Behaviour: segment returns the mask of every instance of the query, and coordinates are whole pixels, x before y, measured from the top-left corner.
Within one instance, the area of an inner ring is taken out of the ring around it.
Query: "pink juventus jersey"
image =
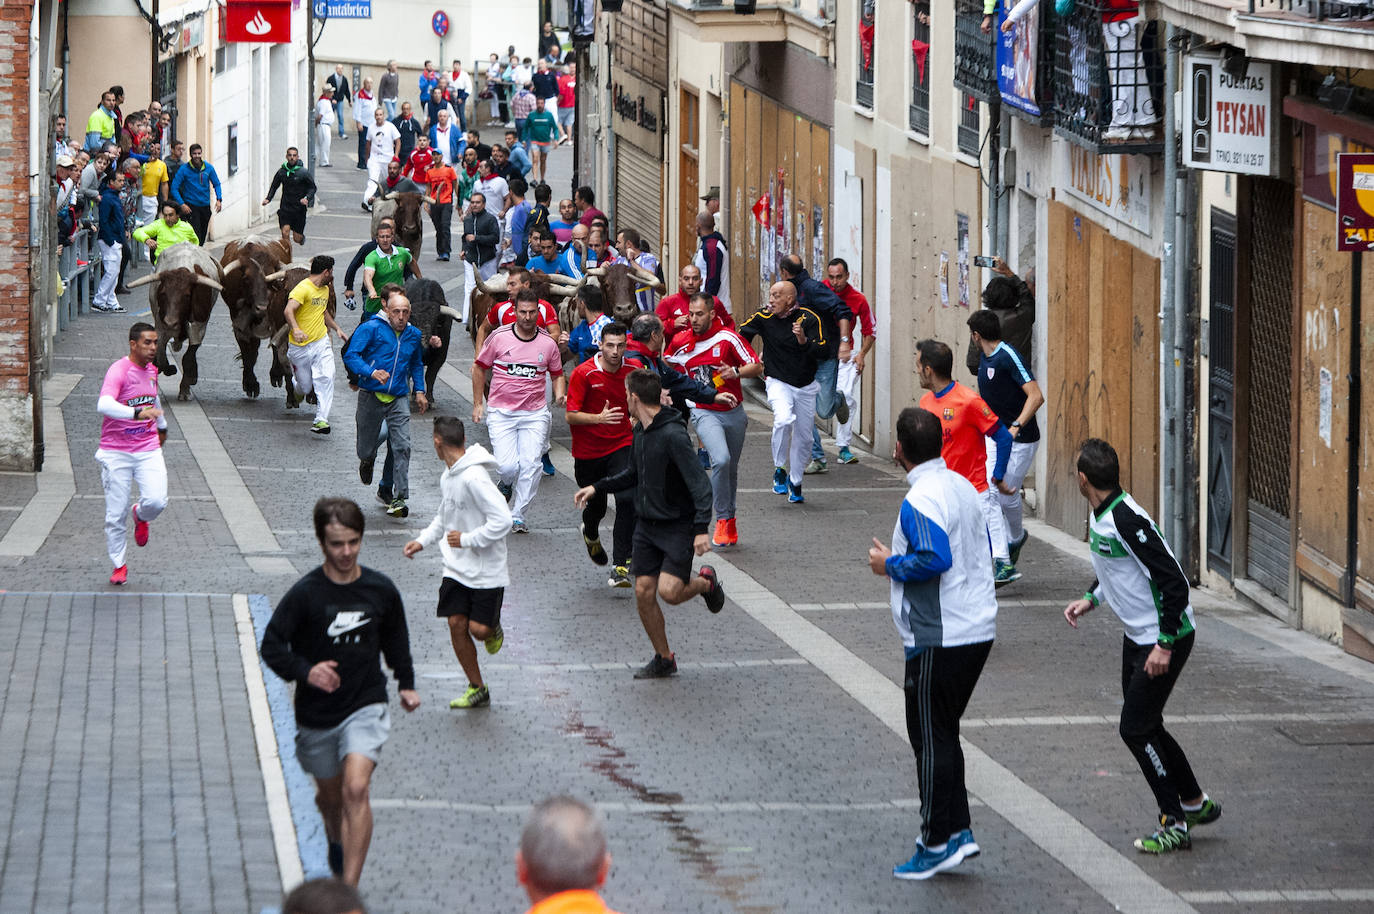
[[[141,369],[126,357],[114,362],[107,371],[100,392],[100,396],[110,396],[119,403],[130,407],[157,406],[159,402],[157,381],[158,371],[153,362]],[[144,452],[158,449],[157,420],[113,419],[105,415],[102,422],[100,445],[103,449],[130,452]]]
[[[538,330],[534,339],[526,341],[516,335],[516,325],[501,326],[488,336],[475,361],[492,374],[488,402],[491,408],[520,411],[540,410],[546,408],[545,375],[561,376],[563,372],[558,346],[546,331]]]

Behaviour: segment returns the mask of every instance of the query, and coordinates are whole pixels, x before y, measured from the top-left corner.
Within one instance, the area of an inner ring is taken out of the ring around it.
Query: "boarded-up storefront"
[[[1079,443],[1087,437],[1101,437],[1114,445],[1120,457],[1122,485],[1150,512],[1157,512],[1159,487],[1159,260],[1120,239],[1088,217],[1061,202],[1049,202],[1048,342],[1043,443],[1046,454],[1046,477],[1042,482],[1044,516],[1051,524],[1079,536],[1086,532],[1087,505],[1078,490],[1074,463]]]
[[[766,303],[768,286],[778,278],[778,262],[789,253],[797,253],[814,277],[822,278],[829,253],[830,129],[735,81],[730,87],[728,117],[730,136],[728,230],[731,258],[731,298],[736,319],[742,319]]]

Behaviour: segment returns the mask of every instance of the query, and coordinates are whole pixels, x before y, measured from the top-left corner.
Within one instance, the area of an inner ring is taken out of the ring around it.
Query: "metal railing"
[[[1349,22],[1368,21],[1374,17],[1374,3],[1369,0],[1249,0],[1249,10],[1250,14],[1281,13],[1303,16],[1320,21],[1345,21]]]
[[[874,104],[874,76],[876,0],[862,0],[858,22],[858,53],[856,57],[857,72],[856,89],[856,102],[859,106],[871,109]]]
[[[1080,0],[1056,28],[1052,90],[1056,132],[1097,152],[1153,153],[1162,149],[1162,41],[1157,39],[1157,23],[1137,17],[1112,19],[1123,14],[1109,6],[1109,0]]]
[[[70,322],[80,315],[88,312],[102,271],[101,260],[94,244],[95,234],[93,230],[83,227],[75,233],[72,243],[62,248],[58,260],[58,266],[63,288],[57,302],[58,330],[65,330]]]
[[[996,68],[994,39],[992,35],[983,33],[981,27],[983,18],[982,5],[978,0],[957,0],[955,12],[955,30],[954,37],[955,67],[953,84],[981,101],[990,102],[997,98],[999,93]]]
[[[929,135],[930,109],[930,87],[928,53],[930,46],[929,3],[921,0],[912,4],[913,8],[912,81],[908,125],[910,130],[923,135]]]

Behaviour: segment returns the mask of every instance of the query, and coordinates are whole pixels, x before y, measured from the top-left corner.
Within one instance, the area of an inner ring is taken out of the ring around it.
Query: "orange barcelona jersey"
[[[943,432],[942,456],[948,468],[965,477],[981,493],[988,489],[986,466],[988,460],[985,437],[999,425],[998,417],[973,390],[957,382],[952,382],[941,394],[926,390],[918,405],[940,418]]]

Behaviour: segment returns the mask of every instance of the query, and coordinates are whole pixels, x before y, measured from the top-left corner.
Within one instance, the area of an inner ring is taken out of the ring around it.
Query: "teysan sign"
[[[1247,59],[1244,67],[1225,66],[1221,57],[1213,55],[1190,55],[1185,58],[1183,97],[1185,166],[1197,169],[1272,176],[1277,168],[1277,89],[1271,64]]]
[[[291,17],[292,5],[290,0],[231,0],[224,9],[225,23],[225,42],[287,43],[291,40]]]

